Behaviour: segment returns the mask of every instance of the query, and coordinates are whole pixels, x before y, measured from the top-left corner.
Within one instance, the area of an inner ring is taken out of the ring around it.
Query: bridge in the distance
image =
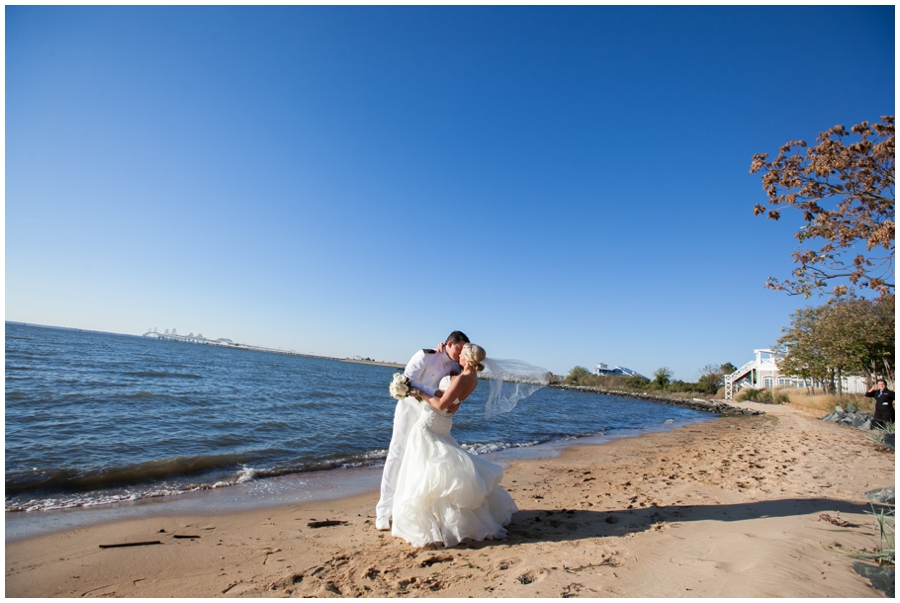
[[[364,360],[358,357],[352,358],[340,358],[318,355],[310,353],[300,353],[293,350],[285,350],[237,343],[227,338],[220,338],[213,340],[206,338],[201,334],[195,334],[182,335],[178,334],[175,329],[167,330],[160,334],[156,328],[152,328],[142,335],[149,338],[195,344],[206,345],[258,352],[314,358],[393,367],[402,369],[404,365],[391,362],[376,361],[368,359]]]
[[[328,357],[311,354],[299,353],[293,350],[285,350],[237,343],[227,338],[209,339],[200,334],[179,335],[175,329],[170,330],[166,329],[162,334],[155,327],[143,334],[143,337],[172,341],[202,345],[206,345],[277,354],[329,359],[336,359]]]

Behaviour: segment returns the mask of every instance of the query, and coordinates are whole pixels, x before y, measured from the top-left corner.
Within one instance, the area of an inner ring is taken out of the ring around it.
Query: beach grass
[[[895,434],[895,423],[890,422],[883,426],[873,427],[868,437],[872,440],[880,444],[885,444],[885,436],[888,434]]]
[[[860,394],[845,394],[841,396],[830,394],[811,394],[803,388],[782,388],[775,391],[785,394],[790,403],[800,406],[832,412],[836,406],[846,407],[852,405],[862,412],[874,413],[874,402],[872,398],[867,398]]]
[[[895,514],[893,509],[886,510],[882,508],[877,510],[872,506],[872,510],[864,513],[873,518],[873,525],[874,532],[878,537],[878,545],[874,549],[850,552],[840,550],[834,547],[827,547],[828,549],[860,560],[877,562],[881,566],[895,566]]]
[[[874,559],[878,561],[880,565],[895,565],[895,513],[893,509],[886,511],[882,509],[875,511],[873,507],[873,511],[869,514],[875,519],[875,529],[879,536],[879,545],[874,554]]]
[[[840,396],[833,394],[822,394],[810,393],[804,388],[783,387],[774,389],[770,388],[755,389],[749,388],[741,389],[736,395],[737,401],[752,401],[777,404],[789,404],[818,411],[833,412],[836,406],[840,406],[846,409],[850,405],[855,406],[860,412],[874,413],[874,399],[865,397],[861,394],[844,394]]]

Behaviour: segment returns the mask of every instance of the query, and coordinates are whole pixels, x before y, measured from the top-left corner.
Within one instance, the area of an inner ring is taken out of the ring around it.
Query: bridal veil
[[[546,369],[518,360],[504,360],[489,358],[484,358],[483,363],[489,373],[490,383],[490,392],[485,408],[485,416],[489,419],[500,414],[509,412],[522,400],[548,384],[550,372]]]

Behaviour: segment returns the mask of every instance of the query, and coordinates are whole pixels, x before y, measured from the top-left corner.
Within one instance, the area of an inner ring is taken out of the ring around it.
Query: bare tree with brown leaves
[[[808,145],[802,140],[789,142],[780,148],[778,156],[770,162],[766,153],[753,156],[750,174],[761,172],[763,187],[768,195],[770,208],[756,204],[753,215],[767,214],[768,219],[779,220],[783,208],[802,210],[805,223],[795,235],[802,245],[791,255],[796,266],[792,273],[793,279],[780,282],[770,277],[766,287],[808,297],[815,292],[821,293],[830,280],[835,285],[831,294],[838,296],[857,290],[868,289],[885,296],[894,292],[894,152],[894,116],[886,116],[878,123],[861,122],[848,131],[841,124],[819,134],[817,145],[801,152]]]

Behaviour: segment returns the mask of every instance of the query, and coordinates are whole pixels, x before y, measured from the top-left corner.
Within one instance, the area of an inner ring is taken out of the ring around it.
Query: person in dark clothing
[[[894,401],[895,397],[895,393],[887,388],[886,383],[884,379],[879,379],[874,387],[867,392],[864,396],[875,398],[875,410],[873,419],[871,423],[871,428],[885,427],[887,423],[894,423],[895,419]]]

